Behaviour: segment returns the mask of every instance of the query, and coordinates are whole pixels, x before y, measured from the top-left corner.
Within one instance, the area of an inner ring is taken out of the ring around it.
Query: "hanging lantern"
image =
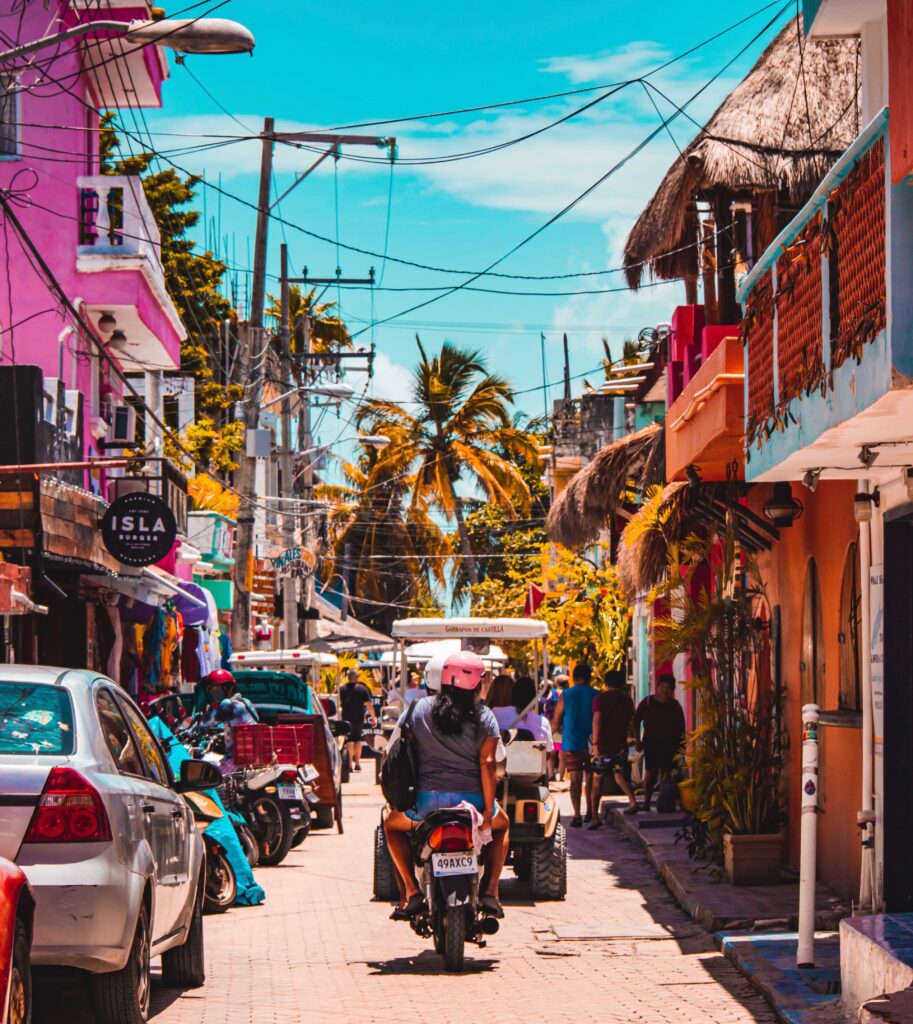
[[[780,529],[789,527],[803,514],[804,508],[801,502],[792,496],[790,482],[778,482],[774,484],[772,497],[764,504],[764,513],[774,526]]]

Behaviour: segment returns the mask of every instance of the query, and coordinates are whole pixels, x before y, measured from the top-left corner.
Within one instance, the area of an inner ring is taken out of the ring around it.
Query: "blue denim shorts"
[[[478,791],[428,791],[418,790],[416,797],[416,807],[405,812],[408,818],[418,822],[435,810],[455,807],[464,801],[469,803],[482,813],[484,806],[484,798],[482,793]],[[496,801],[493,809],[497,813],[498,806]]]

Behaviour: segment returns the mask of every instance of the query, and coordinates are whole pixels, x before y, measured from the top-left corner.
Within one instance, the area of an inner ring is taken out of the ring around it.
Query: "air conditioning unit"
[[[117,405],[112,408],[112,424],[106,440],[108,445],[117,446],[128,446],[135,443],[136,427],[136,412],[134,407],[130,405]]]

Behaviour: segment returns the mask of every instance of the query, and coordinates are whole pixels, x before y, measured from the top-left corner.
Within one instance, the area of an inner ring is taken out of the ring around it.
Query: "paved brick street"
[[[594,833],[570,830],[569,899],[556,904],[529,902],[517,880],[509,880],[503,893],[510,904],[502,929],[485,950],[467,946],[467,973],[461,976],[445,975],[439,957],[405,925],[389,922],[387,906],[371,902],[372,833],[380,808],[379,790],[365,780],[346,787],[346,834],[316,833],[279,868],[257,870],[269,898],[261,909],[236,909],[220,917],[207,917],[208,980],[205,989],[181,994],[157,987],[153,1018],[156,1024],[263,1024],[412,1021],[459,1024],[474,1020],[576,1022],[643,1022],[647,1024],[736,1024],[775,1021],[764,1000],[713,947],[706,935],[677,908],[636,849],[608,827]],[[81,992],[75,987],[63,990],[59,1001],[42,1007],[34,1024],[56,1024],[66,1016],[69,1024],[89,1024],[90,1019],[72,1015]]]

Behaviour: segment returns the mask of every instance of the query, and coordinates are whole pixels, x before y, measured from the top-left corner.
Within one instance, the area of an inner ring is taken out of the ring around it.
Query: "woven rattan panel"
[[[821,214],[814,217],[796,240],[777,260],[777,329],[778,397],[781,403],[808,393],[819,384],[823,373],[821,231]]]
[[[882,137],[864,154],[842,184],[832,202],[837,261],[838,327],[832,342],[832,369],[836,369],[850,357],[860,360],[863,346],[874,339],[886,326],[885,144]]]
[[[747,398],[747,435],[752,436],[756,427],[768,421],[773,411],[773,319],[774,313],[771,272],[768,270],[755,285],[746,304],[746,316],[743,322],[743,335],[747,350],[748,393]]]

